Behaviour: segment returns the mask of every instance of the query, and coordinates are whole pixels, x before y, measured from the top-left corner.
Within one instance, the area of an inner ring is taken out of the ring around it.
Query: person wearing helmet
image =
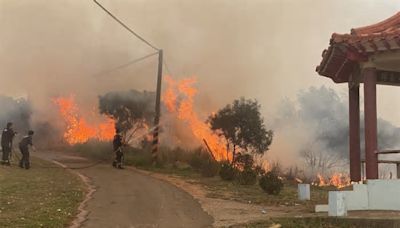
[[[13,123],[12,122],[8,122],[6,128],[3,129],[1,137],[1,145],[3,154],[2,155],[2,160],[1,164],[6,165],[10,165],[10,160],[12,145],[13,139],[16,134],[13,129],[12,127]]]
[[[19,148],[22,154],[22,157],[19,163],[19,166],[22,168],[29,169],[30,167],[30,163],[29,146],[33,146],[32,137],[34,133],[31,129],[28,133],[28,135],[23,137],[19,144]]]
[[[116,128],[116,133],[113,140],[113,150],[115,154],[115,159],[112,164],[114,168],[123,169],[122,165],[123,157],[123,152],[122,148],[123,144],[123,140],[120,129],[118,128]]]

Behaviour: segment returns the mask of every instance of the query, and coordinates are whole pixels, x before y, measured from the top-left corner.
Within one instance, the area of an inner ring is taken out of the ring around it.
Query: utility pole
[[[161,95],[162,76],[163,56],[163,51],[161,48],[158,53],[159,53],[158,63],[157,82],[156,98],[155,107],[154,130],[153,134],[152,151],[152,159],[153,165],[156,164],[158,155],[159,137],[158,139],[159,134],[160,126],[159,128],[160,115]]]
[[[162,72],[163,60],[163,50],[159,49],[141,36],[136,32],[130,28],[102,5],[96,0],[93,0],[98,6],[117,22],[128,31],[137,38],[150,47],[158,52],[159,56],[158,67],[157,84],[156,99],[155,110],[154,127],[152,147],[152,156],[153,164],[156,164],[157,160],[159,140],[158,138],[159,134],[160,107],[161,99]],[[146,57],[142,57],[139,61],[145,58]]]

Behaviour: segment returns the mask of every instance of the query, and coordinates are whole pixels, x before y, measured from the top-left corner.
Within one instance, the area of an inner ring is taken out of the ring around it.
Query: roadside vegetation
[[[260,106],[256,100],[249,100],[242,98],[227,105],[209,117],[207,121],[212,131],[226,143],[226,160],[216,161],[212,148],[204,147],[189,150],[180,148],[160,147],[158,153],[157,161],[154,165],[151,154],[151,143],[146,137],[134,147],[129,146],[124,148],[124,165],[132,165],[138,168],[178,176],[191,183],[203,186],[206,190],[207,197],[214,198],[232,200],[248,204],[256,204],[268,207],[278,207],[282,209],[300,214],[313,212],[315,204],[327,203],[328,197],[328,191],[336,188],[312,186],[312,192],[311,201],[299,201],[297,195],[298,178],[305,179],[300,170],[295,167],[283,169],[280,163],[264,164],[261,158],[268,151],[273,139],[273,131],[266,128],[260,113]],[[123,109],[127,114],[116,118],[118,127],[125,129],[124,138],[128,141],[135,135],[139,135],[137,128],[143,128],[143,122],[147,114],[135,111],[141,105],[135,105],[137,101],[127,105],[114,97],[112,102],[107,100],[104,104],[117,103],[121,105],[102,105],[110,109],[107,114],[117,113],[113,110],[122,107],[129,107]],[[76,145],[70,147],[71,152],[97,160],[111,162],[114,156],[111,143],[92,141]]]
[[[80,180],[74,175],[63,169],[57,168],[43,168],[46,167],[55,167],[53,164],[34,158],[32,160],[32,168],[29,170],[21,169],[17,166],[0,166],[0,227],[66,227],[73,219],[77,213],[77,209],[84,196],[84,187]]]
[[[233,200],[246,203],[252,203],[270,206],[296,207],[306,212],[313,212],[313,206],[317,203],[326,203],[328,199],[328,190],[337,189],[332,186],[321,187],[317,186],[312,186],[312,201],[299,201],[297,198],[297,182],[293,177],[293,173],[292,169],[282,169],[278,163],[273,164],[274,173],[281,178],[283,186],[278,194],[269,194],[262,189],[257,182],[263,176],[258,174],[256,182],[245,184],[238,178],[237,173],[241,172],[234,167],[232,179],[224,180],[221,176],[221,166],[226,165],[224,162],[220,163],[211,160],[207,150],[200,148],[192,150],[185,150],[181,148],[172,149],[165,147],[161,147],[159,151],[158,163],[153,167],[150,148],[141,149],[131,148],[125,148],[125,164],[133,166],[140,169],[172,175],[182,178],[191,183],[202,185],[208,191],[207,196],[213,198],[219,198]],[[91,142],[74,146],[69,149],[80,155],[94,160],[96,159],[111,163],[113,154],[110,143],[96,142]],[[229,162],[228,167],[232,167]]]
[[[224,198],[266,205],[298,206],[303,204],[309,211],[316,202],[327,202],[327,190],[315,186],[313,201],[304,203],[297,200],[297,182],[295,177],[299,177],[298,169],[283,170],[279,163],[265,165],[261,158],[268,151],[273,139],[273,131],[267,129],[261,116],[259,103],[255,100],[240,98],[227,105],[209,117],[207,121],[212,131],[226,142],[227,160],[216,161],[211,147],[200,147],[196,149],[187,150],[179,148],[160,147],[156,164],[154,166],[151,155],[151,144],[145,136],[142,142],[137,144],[137,148],[125,147],[125,164],[148,170],[179,175],[184,178],[190,179],[204,186],[210,190],[209,197]],[[138,123],[140,128],[144,116],[152,116],[143,112],[139,112],[139,102],[146,99],[132,99],[128,101],[122,100],[118,96],[112,95],[110,100],[103,98],[101,107],[106,107],[108,115],[114,114],[116,109],[123,107],[127,114],[116,118],[119,126],[126,130],[125,135],[131,135],[129,130]],[[90,141],[89,142],[72,146],[70,150],[84,156],[98,160],[111,162],[113,158],[111,143]]]

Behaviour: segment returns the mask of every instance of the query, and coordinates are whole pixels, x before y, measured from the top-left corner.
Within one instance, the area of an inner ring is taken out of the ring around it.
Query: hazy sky
[[[326,85],[337,89],[343,96],[347,96],[347,86],[335,84],[328,79],[317,75],[314,68],[320,63],[322,50],[327,48],[332,32],[347,33],[352,28],[378,22],[391,16],[400,10],[400,1],[364,0],[201,0],[194,1],[180,0],[99,0],[105,6],[152,43],[165,50],[165,56],[173,77],[180,78],[193,75],[197,77],[200,90],[199,106],[207,111],[216,109],[238,97],[257,98],[263,106],[263,112],[266,118],[275,105],[285,97],[294,98],[299,92],[312,86]],[[154,90],[156,71],[156,57],[151,58],[139,64],[102,76],[94,76],[95,74],[152,52],[152,50],[125,31],[90,0],[0,0],[0,93],[14,96],[29,95],[37,108],[46,107],[51,96],[74,93],[82,103],[94,104],[98,94],[111,90],[132,88]],[[400,125],[400,102],[396,102],[396,96],[400,96],[400,88],[379,87],[378,107],[380,116]]]

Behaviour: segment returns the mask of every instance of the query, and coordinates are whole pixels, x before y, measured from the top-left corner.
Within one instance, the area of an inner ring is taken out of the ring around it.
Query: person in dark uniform
[[[116,168],[123,169],[122,165],[123,155],[123,149],[122,151],[123,141],[122,136],[120,131],[117,127],[116,130],[116,135],[114,136],[113,143],[113,150],[115,154],[115,160],[114,160],[112,165]]]
[[[22,168],[29,169],[30,167],[30,162],[29,157],[30,159],[29,150],[29,146],[33,146],[32,137],[34,133],[34,131],[30,130],[28,133],[28,135],[23,137],[19,144],[19,148],[22,154],[22,157],[19,163],[19,166]]]
[[[10,160],[12,145],[13,139],[16,134],[12,128],[12,125],[14,125],[10,122],[8,122],[6,128],[2,131],[1,142],[2,152],[3,152],[2,156],[2,160],[1,164],[6,165],[10,165]]]

